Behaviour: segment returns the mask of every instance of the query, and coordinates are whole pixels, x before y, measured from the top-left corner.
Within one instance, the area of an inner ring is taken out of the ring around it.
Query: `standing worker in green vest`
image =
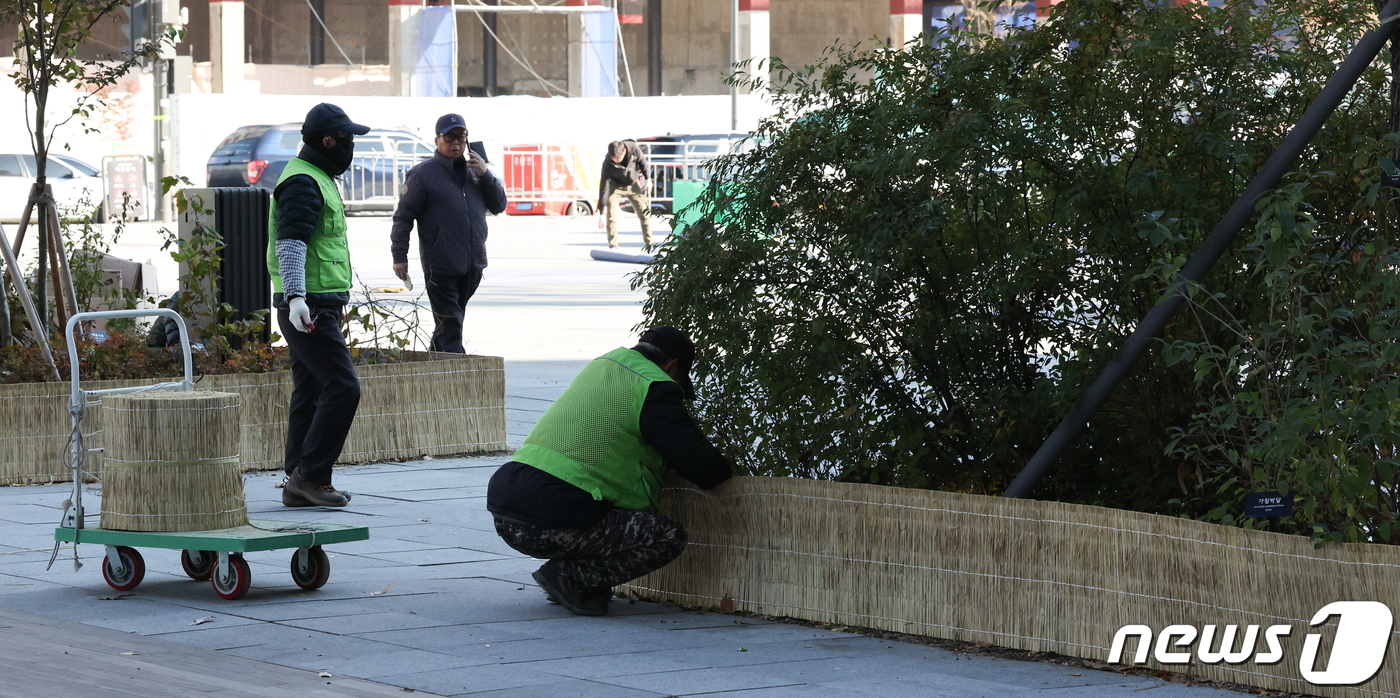
[[[332,466],[339,457],[358,406],[361,389],[341,328],[352,280],[343,204],[334,179],[350,167],[353,157],[353,136],[368,133],[369,127],[353,123],[340,107],[323,103],[311,108],[302,126],[304,144],[297,157],[288,162],[273,193],[269,219],[268,267],[272,277],[278,326],[289,347],[293,390],[290,398],[282,499],[285,506],[346,506],[350,495],[332,487]]]
[[[614,587],[663,567],[684,552],[686,533],[678,522],[657,514],[663,473],[670,468],[702,488],[709,489],[731,477],[732,464],[708,440],[688,413],[683,400],[695,398],[689,374],[696,347],[685,334],[669,326],[649,329],[632,349],[618,348],[590,362],[538,421],[510,462],[500,467],[489,482],[487,501],[499,535],[512,549],[548,561],[532,575],[549,599],[580,615],[605,615]]]

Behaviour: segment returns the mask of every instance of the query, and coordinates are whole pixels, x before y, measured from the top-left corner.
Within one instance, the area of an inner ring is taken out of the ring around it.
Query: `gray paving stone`
[[[478,624],[445,626],[413,630],[403,630],[362,633],[358,637],[400,647],[436,651],[469,645],[525,640],[546,640],[545,636],[539,634],[542,629],[523,627],[514,624],[509,627],[502,627],[494,623],[480,623]]]
[[[401,564],[423,566],[478,562],[501,559],[502,555],[455,547],[396,552],[376,553],[364,556],[369,558],[394,562]]]
[[[426,690],[443,696],[504,689],[515,689],[559,682],[559,677],[536,671],[524,664],[495,664],[443,670],[425,674],[406,673],[381,676],[377,680],[394,685],[420,690]]]
[[[458,695],[476,698],[663,698],[665,694],[628,688],[611,684],[574,679],[561,682],[523,687],[464,693]]]
[[[371,655],[359,656],[341,661],[336,661],[327,665],[327,671],[370,679],[399,674],[420,674],[464,667],[471,664],[462,658],[424,650],[412,649],[394,649]]]
[[[346,615],[330,615],[323,617],[281,621],[285,625],[340,635],[348,635],[360,633],[426,628],[452,625],[451,621],[408,613],[392,612]]]
[[[796,686],[806,683],[799,675],[802,668],[806,668],[811,662],[789,662],[783,666],[783,671],[779,672],[766,668],[727,668],[723,671],[703,669],[641,673],[609,677],[606,681],[622,686],[677,696],[739,691],[761,688]],[[644,660],[637,662],[639,670],[645,664]]]

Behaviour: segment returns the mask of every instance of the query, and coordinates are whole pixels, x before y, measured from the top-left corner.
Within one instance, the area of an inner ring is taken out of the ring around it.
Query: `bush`
[[[1189,306],[1192,322],[1226,327],[1228,334],[1215,341],[1174,340],[1163,349],[1164,362],[1189,366],[1195,371],[1198,410],[1186,426],[1179,428],[1168,452],[1195,466],[1202,486],[1180,501],[1183,511],[1209,521],[1258,527],[1260,520],[1240,520],[1244,493],[1272,490],[1295,495],[1295,514],[1280,521],[1284,530],[1336,541],[1400,543],[1400,342],[1400,252],[1383,232],[1384,221],[1364,198],[1350,219],[1331,209],[1328,190],[1340,176],[1329,173],[1281,190],[1263,204],[1261,224],[1241,251],[1260,302],[1247,306],[1225,295],[1196,289]]]
[[[702,221],[680,231],[636,283],[647,285],[646,320],[687,330],[699,345],[697,413],[731,455],[751,473],[826,478],[997,494],[1016,475],[1158,298],[1169,273],[1198,247],[1364,30],[1375,24],[1374,6],[1360,0],[1297,0],[1251,14],[1254,5],[1166,7],[1152,0],[1080,0],[1058,4],[1046,23],[1000,36],[984,29],[954,30],[931,47],[833,49],[822,64],[795,69],[774,62],[776,115],[760,124],[753,150],[719,158],[712,183],[695,205]],[[1191,364],[1155,353],[1142,360],[1034,495],[1162,513],[1204,514],[1224,501],[1202,502],[1203,480],[1221,486],[1182,436],[1202,402],[1221,393],[1200,382]],[[1388,118],[1388,71],[1377,61],[1299,164],[1309,214],[1333,235],[1352,241],[1383,240],[1395,221],[1375,186]],[[1206,284],[1237,318],[1264,319],[1277,300],[1260,295],[1253,248],[1222,260]],[[1187,321],[1183,314],[1165,339],[1208,347],[1233,347],[1238,328],[1217,320]],[[1380,273],[1380,264],[1366,264],[1357,273]]]

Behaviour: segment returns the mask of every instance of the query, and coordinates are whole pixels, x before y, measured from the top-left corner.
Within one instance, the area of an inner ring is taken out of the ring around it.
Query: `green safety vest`
[[[300,158],[294,158],[286,164],[278,184],[295,175],[307,175],[317,182],[324,201],[320,217],[308,243],[305,266],[306,293],[342,293],[350,290],[352,277],[346,233],[347,228],[342,200],[333,179],[316,166]],[[269,214],[267,265],[272,279],[274,291],[279,293],[283,291],[278,259],[275,251],[277,240],[277,203],[274,197]]]
[[[634,349],[618,348],[590,362],[540,418],[512,459],[554,475],[590,493],[596,501],[608,501],[620,509],[654,512],[659,503],[664,464],[659,453],[642,439],[638,420],[651,383],[672,380],[662,369]]]

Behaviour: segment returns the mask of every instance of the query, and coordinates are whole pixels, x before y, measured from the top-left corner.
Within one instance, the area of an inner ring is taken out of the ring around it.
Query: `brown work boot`
[[[283,488],[284,492],[284,505],[287,501],[289,493],[309,501],[311,505],[333,507],[342,507],[347,505],[349,500],[347,496],[335,489],[332,485],[316,483],[303,479],[298,469],[289,477]]]
[[[308,499],[298,494],[288,491],[285,486],[289,478],[286,478],[275,486],[282,489],[282,503],[288,507],[309,507],[318,505]],[[335,490],[345,497],[347,503],[352,500],[352,495],[348,492],[340,490]]]
[[[592,616],[606,615],[611,594],[606,598],[586,593],[575,587],[570,580],[562,576],[552,562],[548,562],[531,575],[550,601],[560,604],[577,615]]]

